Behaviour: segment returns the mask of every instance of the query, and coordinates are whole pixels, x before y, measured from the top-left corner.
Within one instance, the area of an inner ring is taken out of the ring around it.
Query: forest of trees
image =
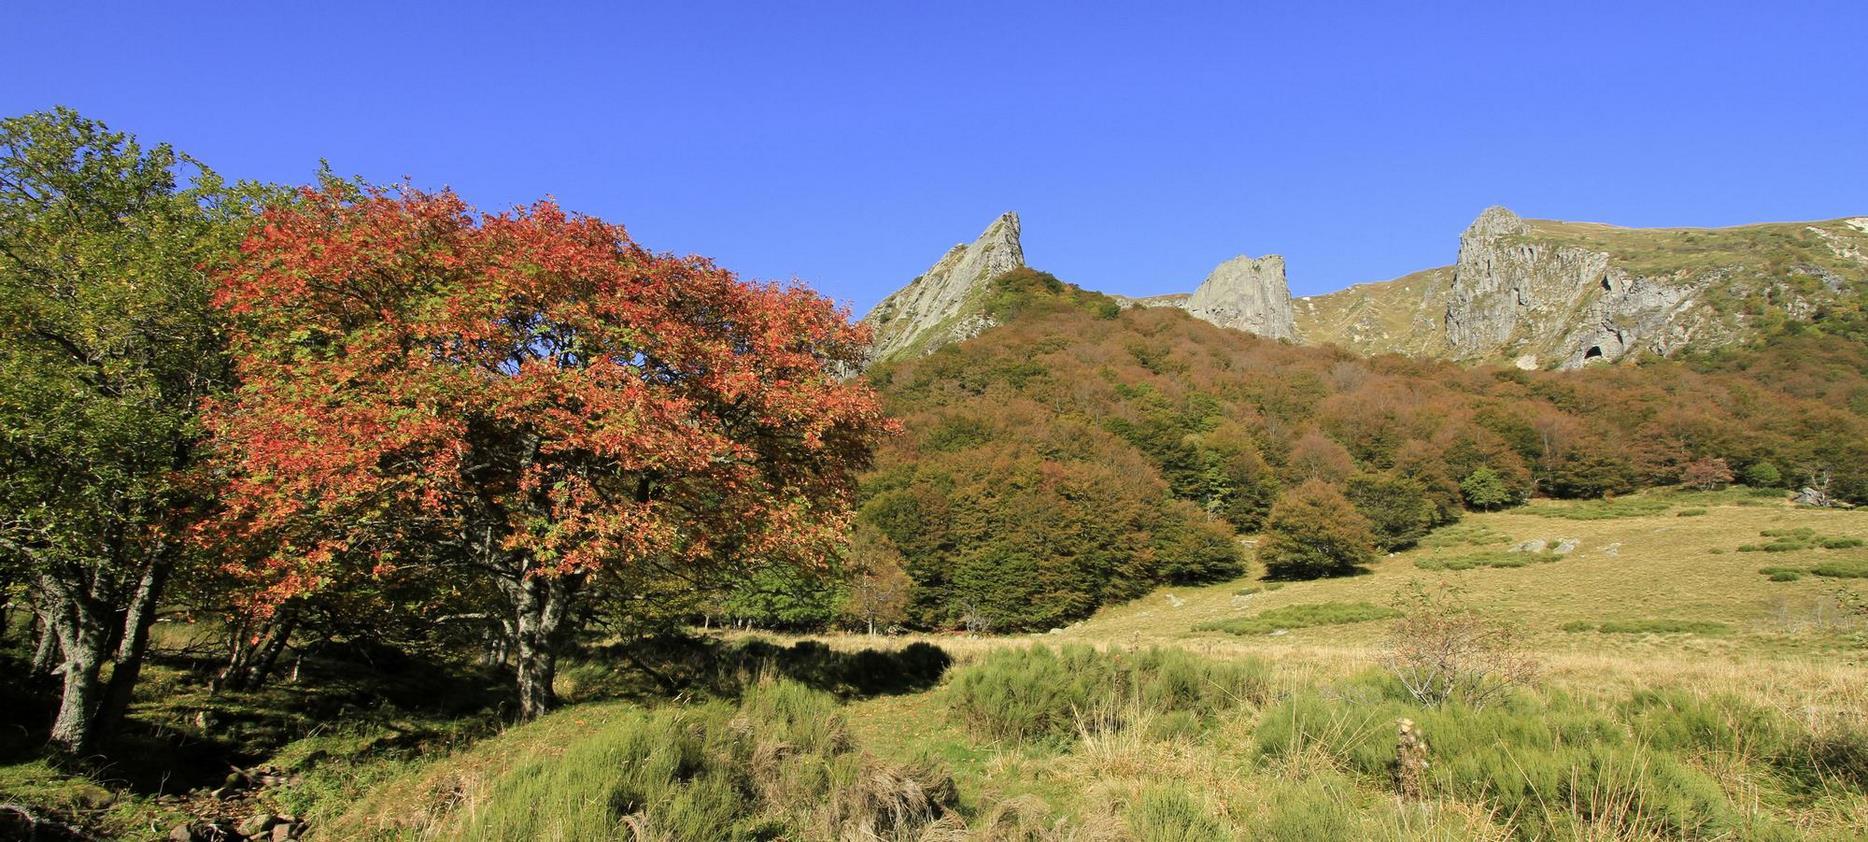
[[[1563,372],[1524,371],[1301,347],[1214,327],[1170,308],[1128,310],[1030,269],[997,280],[994,315],[1002,326],[924,357],[880,366],[869,375],[909,433],[885,443],[864,483],[860,521],[886,538],[877,555],[900,559],[914,587],[903,620],[914,627],[1047,628],[1163,583],[1228,579],[1243,563],[1227,536],[1268,530],[1255,555],[1273,576],[1316,576],[1348,571],[1472,510],[1497,510],[1536,496],[1597,497],[1677,484],[1735,479],[1765,487],[1816,485],[1841,500],[1868,501],[1868,344],[1861,307],[1826,311],[1809,322],[1784,322],[1757,345],[1697,358]]]
[[[541,204],[483,215],[450,193],[367,186],[325,174],[303,189],[228,183],[189,157],[59,109],[0,122],[0,653],[25,653],[10,685],[57,685],[45,717],[51,743],[76,755],[94,751],[126,714],[158,617],[220,629],[210,686],[249,691],[276,675],[285,653],[345,645],[484,663],[506,672],[519,717],[551,707],[557,656],[578,642],[637,638],[686,626],[1014,631],[1054,628],[1163,584],[1344,573],[1470,511],[1513,507],[1533,495],[1599,496],[1670,484],[1818,485],[1840,500],[1868,501],[1868,332],[1859,307],[1777,325],[1760,345],[1695,359],[1563,373],[1523,372],[1293,346],[1215,327],[1172,309],[1130,309],[1031,269],[998,278],[986,302],[999,326],[973,340],[853,376],[866,336],[832,303],[800,286],[748,283],[703,259],[652,253],[617,226]],[[1239,538],[1264,532],[1254,559]]]

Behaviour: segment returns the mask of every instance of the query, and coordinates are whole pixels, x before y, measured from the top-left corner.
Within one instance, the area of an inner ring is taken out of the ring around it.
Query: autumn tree
[[[250,216],[249,204],[203,166],[167,145],[148,146],[66,109],[0,120],[0,565],[28,588],[44,634],[43,652],[57,661],[63,687],[51,740],[66,751],[86,753],[127,709],[165,585],[186,554],[183,534],[202,501],[184,477],[197,458],[197,401],[223,384],[225,366],[207,276],[201,267],[231,253]]]
[[[1313,479],[1287,491],[1273,508],[1258,548],[1258,557],[1271,577],[1301,579],[1350,574],[1358,567],[1374,562],[1376,538],[1368,521],[1335,486]]]
[[[1682,484],[1701,490],[1710,490],[1722,488],[1730,484],[1735,478],[1735,474],[1724,458],[1706,457],[1694,461],[1688,464],[1681,475]]]
[[[505,599],[521,716],[534,717],[552,706],[556,653],[586,583],[644,581],[636,572],[821,562],[842,540],[857,472],[888,425],[868,387],[835,376],[860,361],[866,336],[827,300],[800,287],[743,282],[704,259],[652,254],[615,225],[565,213],[549,201],[501,214],[475,215],[454,194],[362,189],[327,179],[291,206],[270,211],[242,247],[242,260],[219,277],[217,301],[229,316],[240,388],[207,409],[229,485],[218,527],[223,537],[271,549],[245,571],[257,587],[258,609],[334,581],[334,570],[425,565],[492,582]]]

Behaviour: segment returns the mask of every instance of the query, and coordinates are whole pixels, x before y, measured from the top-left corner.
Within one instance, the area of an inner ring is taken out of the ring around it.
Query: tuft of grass
[[[1154,842],[1220,842],[1236,838],[1229,829],[1200,804],[1184,784],[1170,784],[1153,787],[1143,792],[1126,815],[1128,827],[1134,838]]]
[[[751,687],[738,707],[719,702],[630,712],[581,735],[561,748],[521,762],[479,787],[458,786],[441,794],[423,834],[448,838],[594,840],[640,838],[703,842],[727,839],[912,837],[958,806],[951,776],[938,766],[886,762],[856,749],[835,696],[788,681],[770,681]]]
[[[1772,582],[1786,582],[1800,580],[1804,574],[1803,570],[1795,568],[1773,566],[1759,569],[1759,573],[1766,575]]]
[[[1666,511],[1673,505],[1669,501],[1652,497],[1629,497],[1623,498],[1540,505],[1527,508],[1524,513],[1547,518],[1587,521],[1652,516]]]
[[[1477,710],[1458,704],[1426,708],[1404,700],[1405,691],[1386,675],[1367,675],[1345,687],[1301,690],[1267,710],[1256,732],[1261,754],[1290,762],[1319,754],[1368,779],[1385,780],[1395,759],[1395,721],[1409,718],[1427,742],[1434,759],[1422,781],[1427,797],[1479,804],[1513,826],[1519,838],[1785,838],[1790,830],[1758,817],[1727,794],[1717,777],[1692,762],[1699,754],[1736,747],[1762,762],[1786,745],[1792,731],[1786,721],[1763,714],[1731,715],[1715,704],[1681,710],[1660,702],[1628,706],[1633,725],[1598,706],[1564,695],[1545,700],[1526,695]],[[1746,728],[1759,721],[1779,730],[1754,738]]]
[[[1708,509],[1701,507],[1681,509],[1675,513],[1677,517],[1694,517],[1703,516],[1708,513]]]
[[[1868,560],[1855,560],[1853,561],[1834,561],[1822,563],[1811,568],[1810,572],[1815,575],[1831,578],[1868,578]]]
[[[1863,539],[1849,536],[1823,536],[1808,526],[1791,529],[1773,529],[1761,531],[1760,536],[1773,539],[1766,543],[1741,545],[1738,549],[1742,552],[1790,552],[1814,549],[1847,549],[1860,547],[1867,543]]]
[[[1515,552],[1494,551],[1449,557],[1423,557],[1415,560],[1415,567],[1424,570],[1462,571],[1482,567],[1505,568],[1524,567],[1534,563],[1551,563],[1560,560],[1563,556],[1547,551],[1534,553],[1528,552]]]
[[[1732,629],[1722,622],[1651,618],[1646,619],[1611,621],[1572,621],[1560,627],[1567,632],[1596,632],[1606,634],[1683,634],[1720,635],[1729,633]]]
[[[1253,616],[1203,623],[1194,628],[1200,631],[1220,631],[1238,635],[1266,634],[1273,631],[1391,619],[1401,615],[1394,609],[1365,602],[1327,602],[1282,606]]]
[[[956,675],[947,690],[952,716],[970,731],[989,738],[1061,745],[1078,735],[1122,731],[1130,725],[1131,712],[1141,710],[1173,720],[1173,731],[1196,731],[1216,713],[1241,702],[1264,699],[1268,692],[1269,666],[1255,660],[1219,662],[1196,657],[1181,650],[1157,648],[1127,653],[1105,653],[1080,644],[1054,650],[1039,643],[1026,649],[998,649]]]
[[[1431,532],[1419,542],[1422,547],[1429,548],[1480,547],[1512,543],[1509,535],[1483,524],[1471,523],[1461,523],[1440,528]]]

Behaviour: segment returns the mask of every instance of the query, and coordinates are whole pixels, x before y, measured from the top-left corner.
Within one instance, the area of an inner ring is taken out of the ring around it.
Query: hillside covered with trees
[[[1351,533],[1334,560],[1281,558],[1277,528],[1257,553],[1276,575],[1306,576],[1352,569],[1379,552],[1405,548],[1432,527],[1456,521],[1464,510],[1498,510],[1535,496],[1601,497],[1722,475],[1763,487],[1818,486],[1840,500],[1868,501],[1868,353],[1859,304],[1786,325],[1749,347],[1694,358],[1564,372],[1523,371],[1295,346],[1213,326],[1170,308],[1128,308],[1039,272],[1021,268],[996,279],[988,308],[999,327],[924,356],[875,366],[867,374],[907,433],[885,443],[864,483],[860,522],[877,529],[869,551],[883,565],[899,558],[914,586],[902,619],[911,626],[1042,630],[1163,583],[1209,581],[1236,576],[1247,560],[1230,539],[1285,522],[1295,530],[1314,522]]]

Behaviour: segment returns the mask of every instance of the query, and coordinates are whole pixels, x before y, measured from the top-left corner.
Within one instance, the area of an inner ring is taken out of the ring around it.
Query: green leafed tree
[[[1423,484],[1411,478],[1393,474],[1364,473],[1351,477],[1346,484],[1345,494],[1358,511],[1369,519],[1379,545],[1383,550],[1393,551],[1411,547],[1434,526],[1438,511]]]
[[[223,385],[226,367],[205,268],[230,253],[251,216],[256,189],[232,190],[209,170],[165,144],[149,146],[63,108],[0,121],[0,559],[8,577],[24,584],[57,656],[63,688],[51,740],[66,751],[86,753],[126,709],[148,642],[148,631],[165,584],[185,555],[185,533],[201,502],[185,479],[196,458],[198,401]]]
[[[1351,574],[1358,567],[1373,562],[1376,557],[1376,537],[1369,522],[1336,487],[1313,478],[1286,492],[1272,509],[1258,552],[1259,559],[1273,578],[1306,579]]]
[[[1480,466],[1472,471],[1460,484],[1460,490],[1468,508],[1484,511],[1493,511],[1514,505],[1519,499],[1499,473],[1488,466]]]

